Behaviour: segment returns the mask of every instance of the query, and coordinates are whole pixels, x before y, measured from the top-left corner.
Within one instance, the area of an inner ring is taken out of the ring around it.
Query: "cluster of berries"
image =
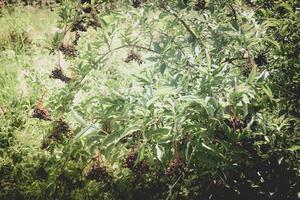
[[[126,63],[130,63],[131,61],[135,61],[139,64],[142,64],[143,63],[143,59],[142,61],[141,56],[136,53],[132,51],[130,51],[126,59],[125,60]]]
[[[140,0],[132,0],[132,5],[134,8],[138,8],[141,7],[142,1]]]
[[[72,45],[61,44],[59,48],[60,51],[64,53],[63,54],[67,57],[74,57],[78,56],[78,52],[75,47],[76,46]]]
[[[35,108],[34,109],[33,114],[32,112],[32,117],[35,118],[42,120],[51,121],[51,118],[48,110],[45,109],[42,101],[38,101],[38,102]]]
[[[123,166],[131,170],[133,170],[135,166],[138,156],[138,153],[132,150],[131,152],[126,158]]]
[[[71,131],[70,126],[66,122],[61,119],[57,120],[59,121],[54,122],[53,131],[52,130],[52,135],[48,137],[55,139],[56,140],[62,139],[61,138],[61,136],[64,135],[68,137],[69,137],[73,136],[71,135]]]
[[[86,178],[89,180],[93,180],[98,181],[105,180],[109,177],[109,173],[108,175],[106,168],[104,166],[94,165],[93,165],[91,169],[90,169],[86,175]]]
[[[39,166],[36,172],[36,174],[38,178],[39,179],[44,180],[48,178],[48,176],[47,172],[43,166]]]
[[[54,79],[58,79],[66,83],[67,83],[72,80],[70,79],[72,78],[70,78],[63,74],[62,69],[58,68],[57,68],[53,70],[49,76],[50,78]]]
[[[244,129],[246,127],[246,123],[239,119],[235,117],[232,117],[227,123],[230,128],[232,129],[234,133],[238,130]]]
[[[267,59],[265,55],[261,54],[257,55],[254,59],[254,61],[257,66],[262,66],[267,64]]]
[[[89,171],[87,172],[86,177],[88,180],[103,181],[108,181],[108,180],[110,177],[109,173],[107,171],[106,167],[102,164],[101,155],[102,154],[98,154],[93,160],[94,160],[93,164]]]
[[[199,11],[204,9],[206,5],[206,1],[204,0],[197,0],[194,6],[194,10]]]
[[[178,155],[177,154],[176,158],[171,161],[167,169],[165,174],[168,176],[178,175],[184,171],[184,165],[185,167],[184,163]]]
[[[51,143],[51,140],[47,138],[46,138],[44,139],[43,139],[41,147],[42,150],[47,150],[49,147]]]
[[[138,156],[138,154],[133,148],[131,152],[126,158],[123,166],[129,169],[135,173],[136,174],[144,174],[150,171],[150,167],[147,161],[145,160],[144,160],[137,162]]]
[[[87,29],[85,25],[83,20],[78,20],[74,22],[70,31],[73,32],[81,31],[82,32],[86,32],[87,30]]]
[[[63,136],[67,136],[65,137],[70,138],[73,136],[72,133],[70,126],[64,121],[62,119],[58,119],[60,120],[54,122],[53,125],[53,129],[52,133],[48,137],[43,139],[41,147],[41,149],[46,150],[47,150],[50,145],[53,141],[57,141],[63,138],[61,137]]]

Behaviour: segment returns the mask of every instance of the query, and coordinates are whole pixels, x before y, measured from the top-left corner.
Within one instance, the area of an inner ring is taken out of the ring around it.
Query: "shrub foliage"
[[[0,165],[1,198],[8,199],[205,199],[241,199],[245,200],[260,199],[282,199],[293,200],[298,198],[299,184],[299,49],[300,42],[299,27],[299,1],[280,1],[202,0],[192,1],[180,0],[85,1],[64,1],[60,2],[59,10],[60,20],[57,25],[62,31],[49,41],[48,49],[54,54],[65,54],[71,67],[69,76],[58,66],[50,75],[49,82],[59,79],[65,84],[62,88],[50,92],[40,105],[45,113],[51,112],[51,119],[47,115],[46,122],[51,127],[41,145],[41,149],[30,150],[16,146],[6,128],[1,128],[1,151],[5,159]],[[72,39],[66,42],[66,35]],[[7,123],[11,121],[0,118]]]

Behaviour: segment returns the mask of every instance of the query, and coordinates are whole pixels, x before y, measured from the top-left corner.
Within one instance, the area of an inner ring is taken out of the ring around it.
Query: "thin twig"
[[[177,19],[185,28],[195,40],[199,40],[199,39],[192,29],[189,26],[184,20],[179,17],[179,15],[174,11],[170,9],[172,8],[167,8],[165,4],[161,4],[163,5],[162,8],[169,13],[176,17]]]

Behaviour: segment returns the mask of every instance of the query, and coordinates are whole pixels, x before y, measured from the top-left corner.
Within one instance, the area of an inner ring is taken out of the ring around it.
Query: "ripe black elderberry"
[[[64,75],[61,69],[59,68],[57,68],[52,71],[50,76],[49,77],[53,79],[58,79],[66,83],[67,83],[72,80],[71,79],[71,78],[68,77]]]
[[[258,56],[254,58],[254,60],[257,66],[262,66],[267,64],[267,60],[265,56],[266,55],[258,54],[260,55],[256,55]]]
[[[60,51],[63,52],[64,55],[68,57],[76,57],[78,55],[78,51],[76,49],[74,45],[71,45],[61,44],[59,48]]]
[[[133,171],[138,174],[146,174],[148,171],[149,173],[150,167],[147,161],[145,160],[143,160],[140,162],[135,166]]]
[[[32,117],[35,118],[42,120],[51,121],[50,115],[48,111],[45,109],[41,107],[36,107],[33,112]]]
[[[41,166],[37,169],[36,174],[39,180],[40,179],[45,179],[43,180],[47,179],[48,175],[47,172],[43,166]]]
[[[54,123],[52,135],[49,137],[57,140],[59,140],[60,139],[62,135],[64,135],[68,137],[72,136],[71,135],[70,133],[71,131],[69,125],[64,121],[60,119],[61,120],[59,120],[55,122]]]
[[[184,163],[179,156],[175,156],[177,157],[171,161],[167,169],[165,174],[168,176],[179,175],[182,171],[183,173],[184,167]]]
[[[49,148],[51,141],[48,139],[44,139],[42,142],[41,149],[43,150],[47,150]]]
[[[135,61],[139,64],[142,64],[143,63],[143,59],[142,61],[141,56],[136,53],[132,51],[130,51],[126,59],[125,60],[126,63],[130,63],[131,61]]]
[[[206,5],[206,1],[204,0],[197,0],[194,6],[194,10],[199,11],[204,9]]]
[[[126,157],[124,164],[124,168],[125,167],[131,170],[134,170],[135,164],[137,160],[138,156],[138,153],[134,151],[130,151],[132,152]]]
[[[234,133],[238,130],[244,129],[246,127],[246,123],[239,119],[235,117],[232,118],[227,122],[228,126],[232,129]]]
[[[71,29],[71,32],[78,32],[76,31],[86,32],[87,30],[86,26],[84,24],[83,20],[79,20],[75,22],[74,22]]]
[[[137,8],[141,7],[142,2],[140,1],[142,0],[132,0],[132,6],[135,8]]]
[[[87,179],[90,180],[100,181],[103,180],[108,180],[106,179],[110,176],[109,175],[107,172],[106,168],[103,166],[93,165],[91,169],[88,172],[86,176]]]
[[[107,171],[106,167],[102,164],[101,155],[102,154],[98,154],[95,158],[93,158],[94,161],[92,166],[88,172],[87,171],[86,177],[88,180],[103,181],[108,181],[110,177],[109,173]]]

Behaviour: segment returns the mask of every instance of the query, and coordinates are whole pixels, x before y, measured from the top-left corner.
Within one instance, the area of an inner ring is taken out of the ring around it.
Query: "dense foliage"
[[[49,74],[44,75],[42,84],[38,84],[33,77],[26,78],[37,93],[30,98],[21,98],[11,89],[17,86],[3,81],[6,72],[1,72],[0,118],[1,122],[0,137],[0,175],[0,199],[192,199],[295,200],[299,197],[299,127],[299,92],[300,4],[297,0],[283,1],[202,0],[192,1],[183,0],[157,1],[136,0],[128,1],[75,1],[65,0],[60,2],[58,11],[60,19],[58,23],[59,31],[49,38],[44,48],[57,57],[58,62]],[[36,129],[37,134],[45,134],[39,148],[24,146],[15,140],[16,131],[22,129],[28,116],[35,118],[32,124]],[[30,54],[30,41],[24,41],[20,32],[17,46],[0,44],[0,49],[14,48],[26,51]],[[61,65],[62,53],[71,67],[64,69]],[[51,86],[56,80],[64,85],[58,88]],[[12,76],[16,76],[16,72],[11,72]]]

